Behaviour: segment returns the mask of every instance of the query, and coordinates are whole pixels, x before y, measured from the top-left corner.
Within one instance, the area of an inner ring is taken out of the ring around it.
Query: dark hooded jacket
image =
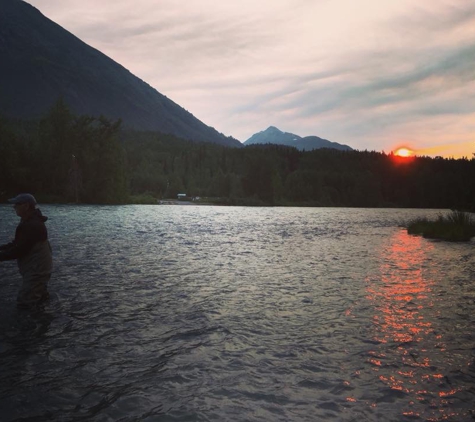
[[[35,209],[34,213],[27,219],[22,219],[16,229],[14,241],[0,247],[0,261],[17,259],[20,272],[23,276],[41,276],[51,274],[52,268],[52,262],[51,249],[45,224],[47,217],[42,215],[40,209]]]

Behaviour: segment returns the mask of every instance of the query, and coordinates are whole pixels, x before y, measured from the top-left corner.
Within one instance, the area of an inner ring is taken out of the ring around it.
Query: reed
[[[425,217],[420,218],[410,221],[407,225],[408,234],[421,235],[425,238],[438,239],[449,241],[468,241],[473,237],[475,237],[475,219],[471,213],[454,210],[446,215],[439,215],[436,220],[431,220]]]

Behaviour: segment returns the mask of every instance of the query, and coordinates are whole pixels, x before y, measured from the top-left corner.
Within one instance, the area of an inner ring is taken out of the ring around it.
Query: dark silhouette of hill
[[[60,96],[76,114],[101,115],[113,119],[121,118],[124,126],[138,130],[157,131],[190,140],[201,141],[208,141],[230,146],[242,146],[239,141],[231,137],[227,137],[206,125],[180,106],[163,95],[120,65],[99,51],[91,47],[43,15],[34,7],[20,0],[0,0],[0,114],[9,118],[34,119],[44,115]]]
[[[261,144],[272,144],[292,146],[300,150],[304,150],[308,151],[323,148],[329,148],[341,150],[352,150],[352,148],[346,145],[344,145],[314,136],[301,137],[292,133],[284,132],[273,126],[270,126],[269,128],[253,135],[248,140],[244,141],[244,145]]]

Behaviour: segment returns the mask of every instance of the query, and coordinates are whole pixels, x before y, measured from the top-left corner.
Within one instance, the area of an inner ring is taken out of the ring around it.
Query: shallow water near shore
[[[359,421],[472,421],[475,416],[475,243],[444,243],[408,235],[398,224],[419,216],[436,216],[442,211],[393,209],[207,207],[192,206],[43,206],[54,254],[55,270],[49,287],[51,299],[43,310],[34,314],[14,308],[20,281],[15,262],[0,262],[0,421]],[[0,244],[10,241],[18,220],[10,206],[0,206]]]

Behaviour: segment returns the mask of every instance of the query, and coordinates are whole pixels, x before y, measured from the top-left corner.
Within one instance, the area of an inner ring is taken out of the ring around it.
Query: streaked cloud
[[[94,2],[90,0],[31,0],[30,4],[89,44],[100,50],[204,121],[224,133],[244,141],[254,133],[273,125],[284,131],[305,135],[316,135],[361,149],[390,151],[397,143],[410,143],[413,148],[423,150],[437,149],[437,155],[471,156],[475,148],[475,3],[471,0],[451,0],[382,2],[375,0],[272,0],[229,2],[214,0],[190,0],[182,5],[172,0],[125,0]]]

